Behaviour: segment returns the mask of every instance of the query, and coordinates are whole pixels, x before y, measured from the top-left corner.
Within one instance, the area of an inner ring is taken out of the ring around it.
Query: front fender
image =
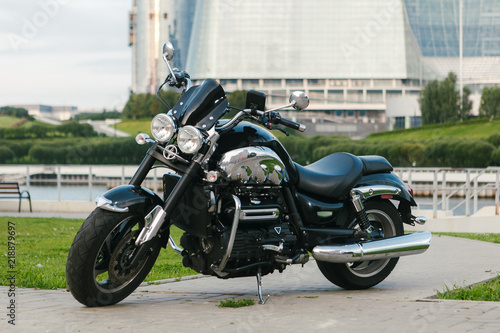
[[[157,205],[163,206],[163,202],[160,197],[153,192],[145,188],[131,185],[123,185],[114,188],[108,191],[96,199],[96,203],[99,208],[114,212],[137,212],[144,216],[148,214]]]

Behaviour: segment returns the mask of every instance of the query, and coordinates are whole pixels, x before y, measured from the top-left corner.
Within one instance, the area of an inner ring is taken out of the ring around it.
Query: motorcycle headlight
[[[165,142],[170,140],[174,134],[176,130],[176,126],[174,120],[169,116],[165,114],[161,113],[154,117],[151,123],[151,132],[154,138],[161,142]]]
[[[201,147],[203,143],[203,135],[199,130],[192,126],[185,126],[180,129],[177,138],[177,143],[181,151],[187,154],[193,154],[197,152]]]

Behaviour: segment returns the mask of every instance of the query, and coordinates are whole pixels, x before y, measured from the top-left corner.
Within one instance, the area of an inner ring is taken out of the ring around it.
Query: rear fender
[[[415,206],[417,205],[407,185],[402,181],[393,173],[381,173],[363,176],[359,182],[354,186],[353,190],[361,192],[366,199],[371,198],[380,197],[384,199],[391,199],[406,202],[411,206]]]
[[[353,190],[363,195],[364,199],[388,199],[400,201],[398,208],[398,210],[402,218],[404,223],[414,225],[415,221],[415,217],[411,213],[411,206],[415,206],[417,205],[410,191],[408,186],[395,175],[392,173],[384,173],[380,174],[374,174],[362,177],[358,184],[353,189]]]
[[[99,208],[118,213],[129,212],[134,212],[145,216],[157,205],[163,206],[164,204],[160,197],[153,192],[145,188],[131,185],[124,185],[113,188],[96,199],[96,203]]]

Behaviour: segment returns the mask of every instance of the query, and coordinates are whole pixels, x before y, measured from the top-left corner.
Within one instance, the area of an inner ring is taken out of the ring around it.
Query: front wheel
[[[135,240],[144,224],[143,216],[131,213],[115,213],[97,208],[87,218],[76,235],[69,252],[66,268],[66,276],[68,287],[76,300],[89,307],[101,306],[114,304],[122,300],[135,290],[148,274],[157,258],[160,248],[159,242],[155,242],[151,245],[148,253],[133,268],[130,264],[138,249],[135,245]]]
[[[342,288],[351,290],[358,289],[367,289],[383,281],[391,272],[400,258],[387,259],[347,263],[333,263],[317,261],[317,265],[324,276],[332,283]],[[403,224],[401,216],[393,204],[388,201],[367,201],[364,206],[370,222],[373,228],[379,230],[379,234],[384,238],[398,236],[404,234]],[[357,228],[357,220],[346,224],[347,228]]]

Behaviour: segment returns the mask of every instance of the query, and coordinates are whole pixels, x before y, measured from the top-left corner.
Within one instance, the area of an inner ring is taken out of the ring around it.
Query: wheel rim
[[[378,209],[371,209],[366,211],[369,221],[373,228],[379,229],[379,234],[384,238],[397,236],[395,223],[387,213]],[[384,259],[378,260],[346,263],[346,266],[351,273],[361,278],[367,278],[376,275],[385,268],[391,259]],[[350,228],[355,228],[359,229],[358,222],[354,220],[351,224]]]
[[[127,286],[140,273],[148,258],[147,254],[139,263],[136,268],[131,268],[130,264],[137,249],[135,242],[136,237],[139,233],[140,227],[140,219],[133,217],[129,217],[121,222],[109,233],[104,241],[101,245],[95,260],[93,272],[94,281],[97,288],[104,293],[110,293],[119,291]]]

